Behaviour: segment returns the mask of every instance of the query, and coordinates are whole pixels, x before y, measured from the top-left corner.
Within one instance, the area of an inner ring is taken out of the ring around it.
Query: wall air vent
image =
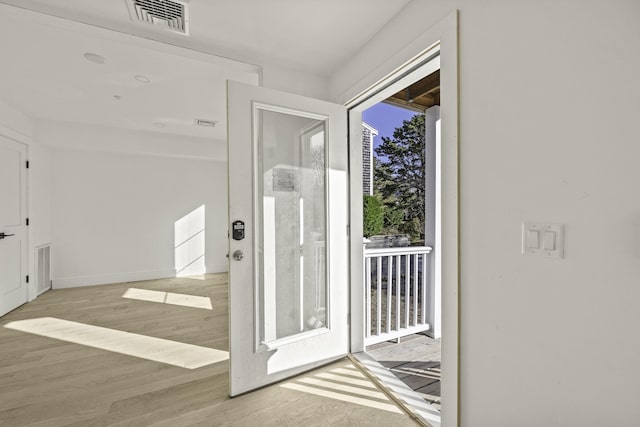
[[[216,121],[201,119],[195,119],[195,125],[200,126],[207,127],[211,127],[211,128],[215,127],[215,126],[217,122]]]
[[[152,24],[163,27],[173,32],[189,35],[188,1],[182,0],[127,0],[130,14],[132,20]]]
[[[36,248],[36,289],[38,296],[51,288],[50,261],[50,245],[46,244]]]

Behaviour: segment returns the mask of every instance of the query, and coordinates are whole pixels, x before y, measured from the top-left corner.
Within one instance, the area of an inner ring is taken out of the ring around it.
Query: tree
[[[384,223],[384,205],[379,197],[368,195],[363,195],[363,202],[364,211],[363,220],[363,233],[365,237],[371,237],[369,236],[380,234],[383,229]]]
[[[409,120],[404,120],[402,126],[395,129],[392,137],[382,137],[382,143],[375,150],[376,158],[374,170],[374,191],[381,196],[386,211],[385,222],[385,228],[398,227],[395,231],[410,234],[413,239],[420,238],[424,231],[425,197],[425,126],[424,115],[416,114]],[[402,222],[398,223],[399,212],[405,214]]]

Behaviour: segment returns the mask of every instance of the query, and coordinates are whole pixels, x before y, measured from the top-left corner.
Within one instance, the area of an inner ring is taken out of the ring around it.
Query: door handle
[[[236,250],[233,254],[233,259],[237,261],[241,261],[244,257],[244,255],[243,251],[239,250]]]
[[[0,240],[1,240],[7,237],[13,236],[16,234],[6,234],[3,232],[1,232],[0,235]]]

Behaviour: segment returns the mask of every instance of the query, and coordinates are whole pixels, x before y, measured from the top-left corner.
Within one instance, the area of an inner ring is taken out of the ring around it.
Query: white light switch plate
[[[564,258],[564,224],[557,224],[530,222],[523,222],[522,227],[522,254],[527,255],[538,256],[548,258]]]

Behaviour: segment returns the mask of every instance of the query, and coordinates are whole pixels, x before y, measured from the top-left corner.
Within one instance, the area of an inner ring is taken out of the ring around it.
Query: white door
[[[305,371],[343,356],[348,353],[348,304],[349,300],[347,223],[348,219],[348,168],[346,110],[343,106],[254,86],[228,81],[229,248],[230,320],[230,395],[234,396]]]
[[[26,233],[26,159],[27,147],[23,144],[0,136],[0,316],[27,302],[27,293],[26,272],[27,268],[26,249],[27,244]]]

